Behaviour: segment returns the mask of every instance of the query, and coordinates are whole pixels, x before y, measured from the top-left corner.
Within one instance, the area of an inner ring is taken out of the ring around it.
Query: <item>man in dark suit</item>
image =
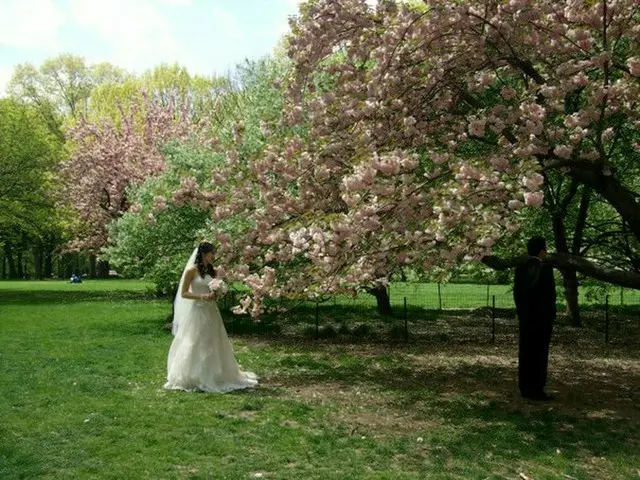
[[[519,366],[518,373],[519,387],[522,397],[535,400],[552,400],[551,396],[547,395],[544,390],[547,378],[548,355],[553,325],[556,317],[556,296],[554,276],[552,267],[540,261],[547,255],[545,238],[539,237],[532,237],[528,242],[527,248],[529,257],[525,263],[517,267],[515,271],[514,288],[514,297],[519,323]]]

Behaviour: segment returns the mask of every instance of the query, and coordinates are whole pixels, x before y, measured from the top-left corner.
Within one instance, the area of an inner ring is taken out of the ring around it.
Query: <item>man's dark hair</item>
[[[535,236],[530,238],[527,244],[527,251],[530,256],[537,256],[542,250],[546,250],[546,242],[544,238],[539,236]]]

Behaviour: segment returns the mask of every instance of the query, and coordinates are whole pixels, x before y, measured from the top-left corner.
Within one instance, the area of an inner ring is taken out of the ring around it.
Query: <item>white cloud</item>
[[[219,8],[213,8],[213,15],[215,23],[219,25],[227,34],[233,38],[239,38],[242,36],[240,27],[236,19],[232,16],[223,10]]]
[[[154,64],[176,60],[179,52],[179,45],[175,38],[170,20],[158,9],[157,3],[147,0],[110,0],[106,3],[102,0],[69,0],[72,16],[80,25],[96,34],[104,43],[108,50],[108,60],[120,66],[137,71],[141,65],[146,68]]]
[[[0,17],[0,45],[21,48],[34,48],[49,51],[57,51],[61,46],[60,29],[65,22],[65,14],[61,11],[53,0],[2,0],[2,9]]]
[[[191,5],[192,1],[190,0],[161,0],[162,3],[166,5],[179,7]]]
[[[0,66],[0,97],[4,96],[6,92],[6,87],[7,87],[13,73],[13,67],[7,66]]]

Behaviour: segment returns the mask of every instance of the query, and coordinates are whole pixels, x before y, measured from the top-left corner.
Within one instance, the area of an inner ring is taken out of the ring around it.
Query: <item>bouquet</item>
[[[221,297],[227,293],[229,289],[228,285],[223,280],[218,278],[214,278],[211,282],[207,283],[211,292],[216,293],[216,297]]]

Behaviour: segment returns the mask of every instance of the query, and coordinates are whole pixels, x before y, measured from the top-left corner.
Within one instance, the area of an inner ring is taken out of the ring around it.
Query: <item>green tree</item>
[[[48,59],[38,68],[29,63],[17,65],[9,84],[8,90],[11,95],[40,105],[48,103],[55,106],[57,112],[63,115],[69,115],[74,118],[87,112],[89,98],[94,87],[100,83],[121,81],[125,75],[123,71],[111,65],[105,63],[92,66],[88,65],[83,57],[71,54],[62,54],[54,58]]]
[[[44,241],[55,235],[62,213],[56,211],[56,192],[55,171],[60,159],[62,145],[57,137],[52,134],[46,120],[38,109],[12,99],[0,99],[0,244],[3,248],[4,258],[9,264],[9,276],[16,278],[22,276],[22,251],[29,246],[35,246],[35,276],[42,276],[42,247]]]
[[[238,229],[243,228],[241,219],[233,219],[222,222],[212,220],[210,210],[196,205],[178,205],[171,201],[184,190],[185,183],[194,182],[202,187],[208,185],[216,171],[227,161],[223,154],[204,146],[174,145],[163,148],[167,164],[166,169],[162,175],[149,179],[142,185],[129,193],[134,205],[112,227],[110,233],[110,245],[106,250],[106,257],[120,271],[133,276],[142,275],[155,282],[159,293],[172,293],[176,287],[185,261],[194,245],[199,241],[210,238],[210,232],[214,229],[233,235]],[[216,144],[230,144],[234,142],[234,127],[242,121],[244,132],[243,148],[252,153],[259,151],[263,144],[262,124],[263,120],[275,120],[282,108],[282,92],[279,86],[286,74],[287,64],[282,59],[265,58],[258,61],[247,62],[239,66],[234,74],[227,82],[229,88],[205,113],[211,121],[209,134]]]
[[[112,224],[109,232],[110,244],[104,251],[104,257],[122,274],[129,277],[142,277],[155,282],[157,293],[171,295],[175,293],[175,289],[185,262],[198,239],[204,239],[211,221],[210,216],[206,210],[193,206],[166,206],[166,197],[180,188],[182,176],[197,176],[201,182],[205,182],[208,173],[222,159],[202,149],[173,144],[163,149],[167,164],[166,170],[161,177],[151,178],[138,188],[133,188],[130,195],[134,204],[122,217]]]
[[[221,95],[229,91],[231,87],[227,78],[210,76],[191,75],[186,68],[176,64],[172,65],[163,64],[147,71],[139,76],[127,76],[116,82],[104,82],[96,86],[91,93],[89,100],[89,107],[88,115],[93,119],[108,118],[118,122],[121,108],[126,110],[134,103],[141,104],[143,95],[147,95],[157,99],[166,106],[168,102],[178,102],[191,110],[192,115],[197,116],[212,110],[218,101]]]

